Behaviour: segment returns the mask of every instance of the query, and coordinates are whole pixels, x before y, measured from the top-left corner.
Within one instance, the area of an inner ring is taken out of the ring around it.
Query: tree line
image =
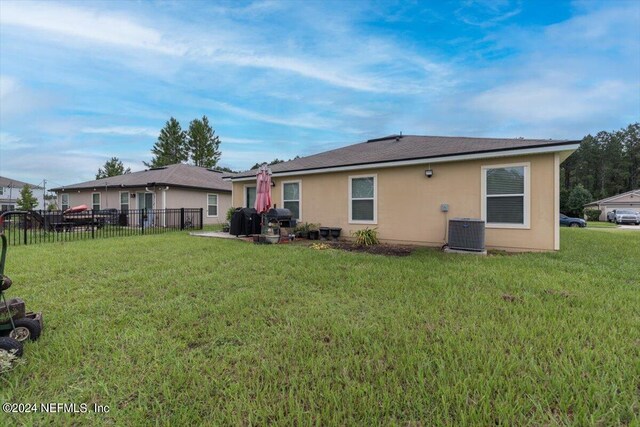
[[[622,129],[610,132],[602,131],[594,135],[588,135],[584,137],[578,149],[561,164],[561,211],[570,215],[582,216],[584,204],[640,188],[640,123],[633,123]]]

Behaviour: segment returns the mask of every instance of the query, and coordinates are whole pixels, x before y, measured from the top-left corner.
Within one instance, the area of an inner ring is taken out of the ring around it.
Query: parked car
[[[615,212],[614,220],[616,224],[620,224],[627,223],[631,224],[640,225],[640,214],[639,212],[627,209],[616,209]]]
[[[569,217],[563,214],[560,214],[560,225],[562,226],[577,227],[585,227],[588,225],[587,224],[585,220],[580,218]]]

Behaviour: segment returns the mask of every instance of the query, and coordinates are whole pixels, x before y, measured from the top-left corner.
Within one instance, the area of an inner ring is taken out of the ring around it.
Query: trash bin
[[[128,226],[128,215],[125,213],[120,213],[118,217],[118,225],[121,226]]]

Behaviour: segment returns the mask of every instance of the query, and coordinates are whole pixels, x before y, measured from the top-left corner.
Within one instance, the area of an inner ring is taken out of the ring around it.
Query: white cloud
[[[0,150],[4,151],[15,150],[30,148],[34,147],[34,144],[32,144],[22,140],[22,139],[6,132],[0,132]]]
[[[235,22],[225,24],[221,21],[218,29],[192,27],[183,22],[174,22],[176,28],[162,29],[142,24],[124,13],[106,12],[88,8],[52,3],[8,2],[1,5],[0,24],[62,35],[63,39],[48,39],[52,42],[76,45],[81,41],[172,56],[179,56],[191,61],[227,64],[244,68],[255,68],[290,73],[337,87],[373,93],[408,94],[430,90],[438,86],[437,82],[445,82],[452,74],[446,71],[446,65],[424,60],[416,53],[388,41],[345,31],[342,27],[333,34],[318,34],[314,36],[334,38],[329,46],[321,46],[311,53],[299,48],[283,49],[281,44],[261,40],[259,31],[251,38],[246,35],[255,30],[254,25]],[[418,80],[403,78],[391,72],[387,75],[383,72],[371,73],[363,71],[372,66],[385,64],[389,67],[395,67],[398,62],[422,75]],[[256,12],[273,9],[274,4],[265,1],[250,8]],[[129,67],[142,68],[144,61],[126,60]],[[424,69],[423,64],[432,64]]]
[[[147,136],[158,137],[159,131],[155,129],[142,127],[118,126],[109,126],[107,127],[86,127],[81,130],[82,133],[93,134],[99,134],[122,135],[128,136],[143,135]]]
[[[260,144],[264,141],[261,140],[248,138],[239,138],[220,136],[221,142],[224,143],[239,145],[253,145]]]
[[[540,122],[570,120],[581,120],[601,114],[603,105],[616,104],[631,92],[633,88],[619,81],[604,81],[587,87],[567,82],[542,80],[527,81],[499,86],[479,94],[470,101],[470,106],[477,111],[484,111],[501,120],[515,120],[529,122],[536,121]]]
[[[254,120],[268,123],[286,126],[314,129],[330,129],[335,128],[336,123],[332,120],[323,118],[311,113],[283,118],[246,109],[222,102],[211,101],[210,103],[213,107],[226,112]]]
[[[57,33],[74,38],[83,38],[106,44],[111,44],[131,48],[150,50],[160,53],[173,55],[184,53],[184,49],[163,38],[161,33],[152,28],[144,26],[135,22],[125,15],[114,13],[107,13],[96,10],[78,8],[61,4],[46,2],[3,2],[0,17],[0,24],[8,26],[18,26],[25,27],[35,30]]]

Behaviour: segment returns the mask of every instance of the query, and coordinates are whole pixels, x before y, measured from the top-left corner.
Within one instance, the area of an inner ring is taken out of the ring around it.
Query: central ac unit
[[[485,224],[483,220],[470,218],[454,218],[449,221],[449,240],[448,245],[450,249],[473,251],[481,252],[485,250]]]

